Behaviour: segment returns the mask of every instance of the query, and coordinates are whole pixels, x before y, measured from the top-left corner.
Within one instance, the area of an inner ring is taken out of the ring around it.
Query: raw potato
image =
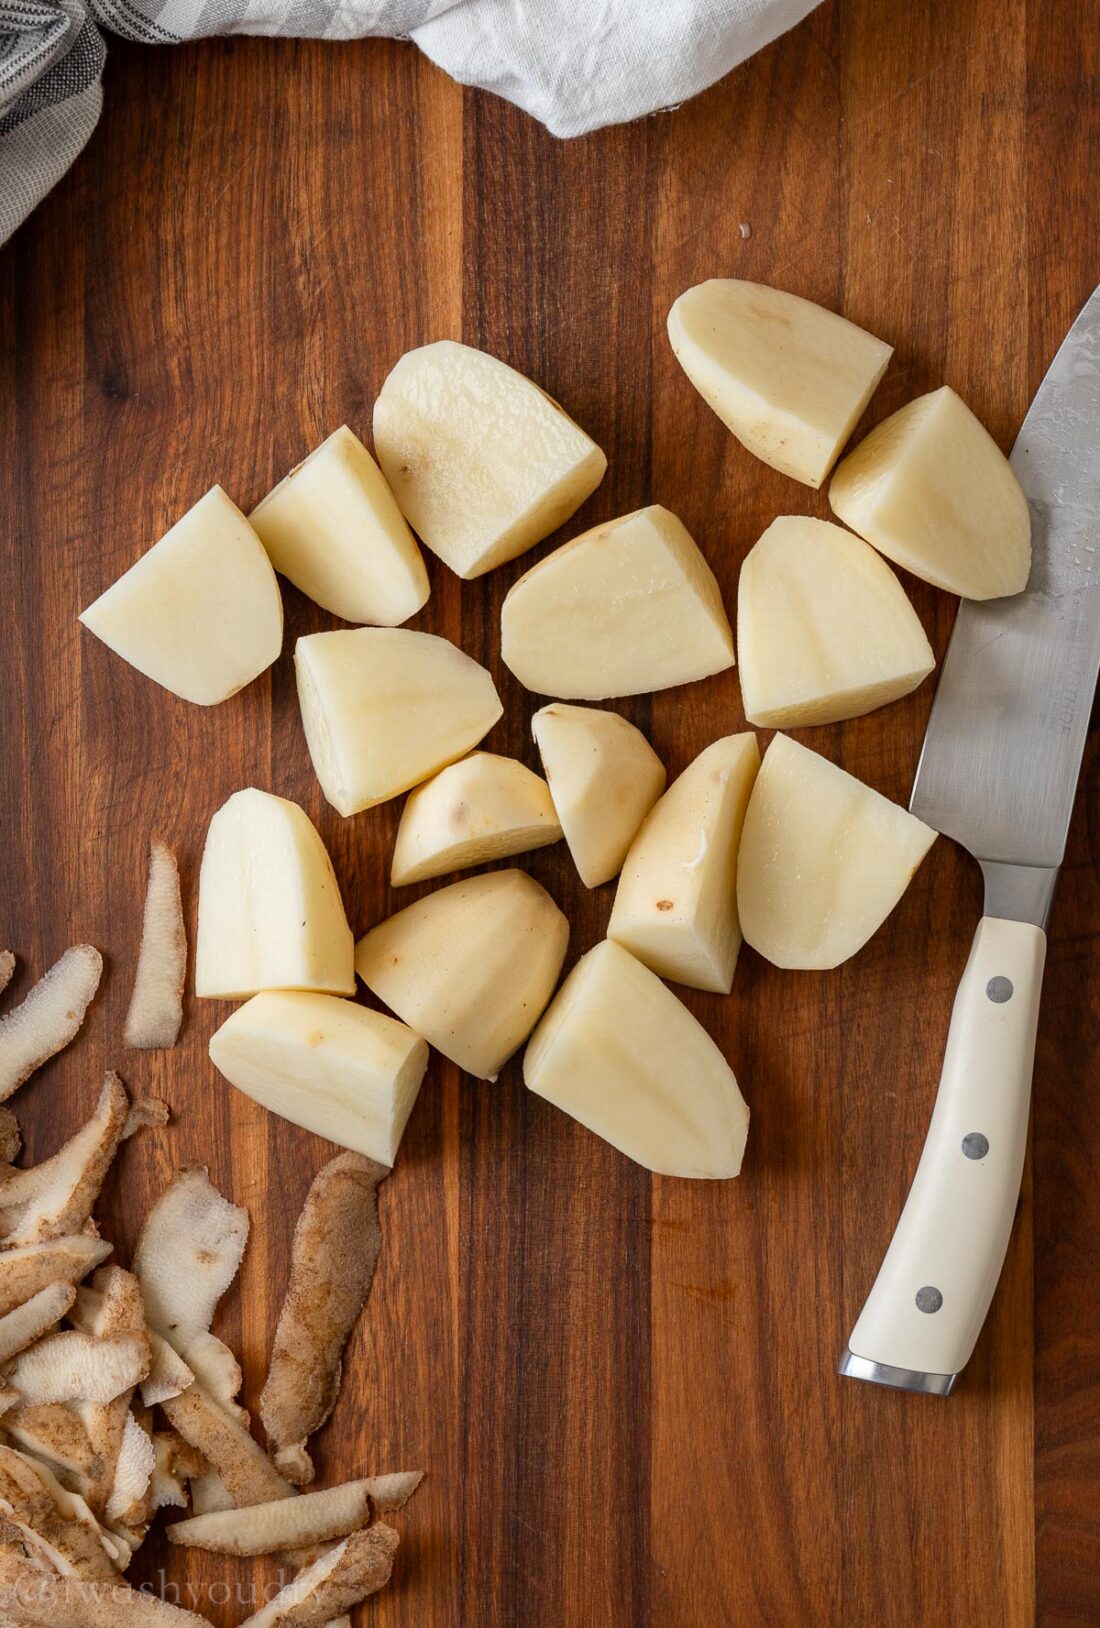
[[[713,572],[681,522],[665,508],[654,505],[595,528],[568,542],[531,568],[509,591],[501,611],[502,657],[507,666],[527,689],[570,699],[596,700],[655,691],[708,677],[734,665],[733,637]]]
[[[407,352],[388,375],[374,409],[373,433],[380,466],[405,516],[427,545],[462,578],[474,578],[520,554],[565,522],[598,485],[608,464],[603,453],[557,404],[529,380],[492,356],[448,340]]]
[[[212,1061],[229,1082],[271,1111],[333,1141],[391,1167],[427,1067],[428,1045],[402,1023],[351,1001],[327,995],[295,992],[260,993],[234,1012],[214,1034],[208,1046]]]
[[[70,1043],[79,1030],[102,975],[103,961],[99,951],[89,944],[79,944],[68,949],[31,989],[22,1002],[0,1018],[0,1103],[7,1099],[34,1071]]]
[[[657,1174],[693,1178],[731,1178],[740,1172],[750,1116],[728,1063],[704,1029],[660,979],[620,946],[606,939],[579,960],[532,1037],[523,1060],[526,1085],[634,1160]]]
[[[790,293],[750,282],[715,279],[689,289],[671,306],[667,329],[676,358],[707,403],[748,450],[774,468],[815,489],[820,487],[884,374],[892,353],[891,347],[839,315]]]
[[[863,946],[895,907],[936,836],[932,829],[843,770],[785,736],[776,735],[767,751],[746,814],[738,865],[737,898],[744,939],[777,967],[800,969],[831,969],[852,956]]]
[[[1027,500],[1005,456],[971,411],[948,386],[912,401],[874,429],[839,466],[829,487],[829,502],[836,515],[891,560],[922,579],[964,598],[982,600],[1017,594],[1027,585],[1031,564],[1030,516]]]
[[[150,845],[148,876],[140,949],[133,990],[124,1030],[125,1045],[140,1049],[169,1049],[175,1045],[182,1019],[182,995],[186,973],[187,944],[183,915],[178,864],[170,848],[162,841],[154,838]]]
[[[540,752],[552,800],[578,874],[586,887],[595,888],[618,874],[630,845],[647,813],[665,788],[666,771],[641,731],[616,712],[555,702],[535,713],[531,727]]]
[[[391,870],[391,886],[401,886],[526,852],[558,841],[563,833],[546,782],[516,759],[477,751],[446,768],[410,793],[398,828]]]
[[[179,697],[200,705],[215,705],[236,693],[271,665],[280,654],[283,630],[282,603],[275,574],[264,548],[247,519],[219,486],[212,487],[149,551],[80,615],[81,623],[132,666]]]
[[[856,717],[911,693],[933,669],[936,661],[917,615],[892,571],[872,548],[847,530],[812,518],[790,516],[773,521],[744,559],[739,579],[737,636],[741,690],[746,719],[763,728],[807,727]]]
[[[309,635],[298,640],[294,656],[298,693],[308,748],[325,797],[341,814],[348,816],[386,801],[432,775],[473,748],[502,715],[502,707],[489,672],[444,638],[405,629],[360,628]]]
[[[381,1247],[377,1192],[386,1168],[356,1153],[345,1153],[328,1162],[314,1178],[294,1232],[289,1283],[280,1312],[268,1373],[260,1400],[260,1413],[279,1471],[299,1487],[313,1480],[314,1469],[307,1447],[308,1438],[326,1422],[337,1400],[342,1378],[342,1355],[350,1333],[368,1299]]]
[[[379,468],[362,443],[346,425],[339,428],[274,488],[249,516],[276,570],[322,607],[351,622],[395,627],[415,614],[429,598],[429,582],[420,551]]]
[[[211,819],[200,869],[195,978],[196,995],[218,999],[242,999],[264,989],[308,989],[346,995],[354,991],[353,945],[331,861],[317,831],[302,809],[290,801],[253,788],[233,794]]]
[[[760,761],[756,737],[749,732],[723,738],[705,749],[673,783],[649,813],[623,864],[607,934],[660,976],[698,989],[730,993],[741,937],[736,908],[737,855],[745,813]]]
[[[356,946],[356,970],[367,986],[408,1024],[459,1067],[479,1078],[492,1080],[530,1032],[550,997],[564,961],[570,925],[544,889],[524,872],[512,868],[459,881],[412,904],[367,933]]]

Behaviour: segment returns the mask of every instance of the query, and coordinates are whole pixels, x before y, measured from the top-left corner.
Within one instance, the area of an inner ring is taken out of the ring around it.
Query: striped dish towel
[[[90,137],[100,111],[104,29],[155,46],[209,35],[262,34],[344,39],[365,36],[409,37],[439,66],[460,82],[491,90],[522,106],[558,136],[573,136],[665,108],[698,93],[805,16],[819,0],[89,0],[0,0],[0,243],[6,239],[68,167]]]

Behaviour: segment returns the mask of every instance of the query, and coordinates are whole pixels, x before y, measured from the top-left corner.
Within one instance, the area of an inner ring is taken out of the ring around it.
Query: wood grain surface
[[[709,556],[732,608],[740,558],[777,512],[826,513],[822,500],[744,454],[685,380],[664,338],[664,314],[678,291],[712,274],[771,281],[841,310],[897,347],[868,421],[946,379],[1008,446],[1063,332],[1100,277],[1100,32],[1091,0],[836,0],[710,92],[673,113],[562,145],[505,103],[455,88],[405,44],[218,42],[171,50],[111,47],[103,122],[84,158],[0,256],[0,785],[4,859],[0,937],[24,958],[15,995],[74,939],[91,939],[108,957],[106,981],[81,1039],[14,1099],[35,1159],[88,1112],[105,1064],[172,1103],[173,1125],[128,1143],[100,1211],[125,1260],[146,1206],[176,1166],[198,1159],[253,1216],[247,1266],[218,1326],[244,1353],[247,1399],[258,1395],[299,1203],[330,1148],[234,1094],[209,1065],[205,1042],[227,1008],[189,1001],[184,1042],[169,1056],[124,1055],[119,1042],[139,931],[146,842],[157,831],[178,849],[192,924],[197,866],[209,814],[236,788],[254,784],[301,800],[328,841],[357,932],[384,915],[396,804],[344,821],[323,802],[305,751],[290,672],[293,639],[333,621],[288,589],[286,650],[270,674],[218,709],[194,709],[144,680],[77,627],[76,614],[215,480],[246,507],[342,420],[367,434],[374,395],[402,350],[444,336],[487,348],[536,378],[600,440],[611,466],[573,530],[657,499],[680,514]],[[1032,1155],[1005,1277],[965,1383],[947,1403],[850,1384],[832,1371],[908,1188],[932,1103],[951,1001],[980,908],[977,867],[942,840],[892,918],[855,960],[830,975],[783,974],[744,951],[732,998],[687,997],[733,1061],[754,1115],[744,1175],[732,1185],[655,1180],[524,1089],[514,1064],[495,1087],[470,1083],[435,1059],[382,1201],[383,1257],[338,1409],[319,1444],[324,1476],[421,1466],[429,1477],[406,1513],[394,1585],[362,1614],[381,1628],[1024,1628],[1094,1628],[1100,1620],[1100,998],[1097,749],[1091,741],[1054,919],[1038,1053]],[[498,661],[497,612],[524,560],[466,586],[430,558],[433,597],[414,625],[449,636],[494,669],[507,709],[487,744],[534,763],[527,696]],[[907,797],[933,687],[885,711],[801,737],[893,798]],[[743,725],[736,676],[727,676],[624,706],[676,773],[708,741]],[[271,1567],[170,1553],[159,1539],[140,1553],[135,1572],[228,1625]],[[602,935],[613,889],[582,890],[561,848],[529,862],[573,919],[572,957]],[[906,582],[938,652],[955,613],[949,597]]]

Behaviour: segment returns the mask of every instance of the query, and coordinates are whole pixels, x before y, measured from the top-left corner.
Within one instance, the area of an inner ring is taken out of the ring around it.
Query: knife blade
[[[1015,1211],[1024,1159],[1047,916],[1065,846],[1100,666],[1100,287],[1087,302],[1059,350],[1028,412],[1009,460],[1030,504],[1033,564],[1026,591],[1006,600],[962,603],[946,654],[913,789],[911,812],[967,849],[980,862],[985,879],[985,908],[954,1005],[941,1080],[925,1146],[897,1229],[838,1368],[842,1374],[900,1388],[949,1395],[973,1349],[999,1277]]]

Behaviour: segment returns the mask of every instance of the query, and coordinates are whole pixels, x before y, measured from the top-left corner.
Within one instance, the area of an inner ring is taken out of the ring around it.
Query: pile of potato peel
[[[311,1187],[294,1235],[289,1280],[259,1407],[274,1459],[259,1445],[238,1395],[242,1378],[237,1358],[211,1328],[217,1305],[236,1277],[247,1244],[249,1214],[220,1195],[203,1168],[181,1169],[145,1217],[129,1271],[109,1261],[113,1246],[101,1236],[91,1213],[121,1142],[150,1126],[167,1124],[168,1108],[154,1099],[134,1099],[112,1071],[90,1119],[50,1159],[20,1168],[18,1123],[8,1107],[0,1109],[0,1497],[0,1624],[66,1625],[199,1622],[197,1615],[126,1584],[124,1574],[159,1510],[185,1512],[166,1529],[170,1543],[229,1555],[274,1557],[287,1583],[247,1619],[247,1628],[292,1628],[335,1621],[389,1579],[399,1536],[379,1515],[402,1507],[421,1481],[419,1471],[372,1476],[316,1490],[308,1439],[327,1419],[339,1393],[343,1347],[369,1293],[381,1244],[376,1191],[389,1169],[350,1151],[324,1165]],[[0,1021],[0,1080],[9,1095],[76,1035],[98,983],[103,960],[89,945],[66,953]],[[179,914],[178,888],[163,888],[166,848],[154,843],[143,943],[127,1031],[174,1043],[179,934],[163,930]],[[11,978],[15,957],[0,954],[0,984]]]

